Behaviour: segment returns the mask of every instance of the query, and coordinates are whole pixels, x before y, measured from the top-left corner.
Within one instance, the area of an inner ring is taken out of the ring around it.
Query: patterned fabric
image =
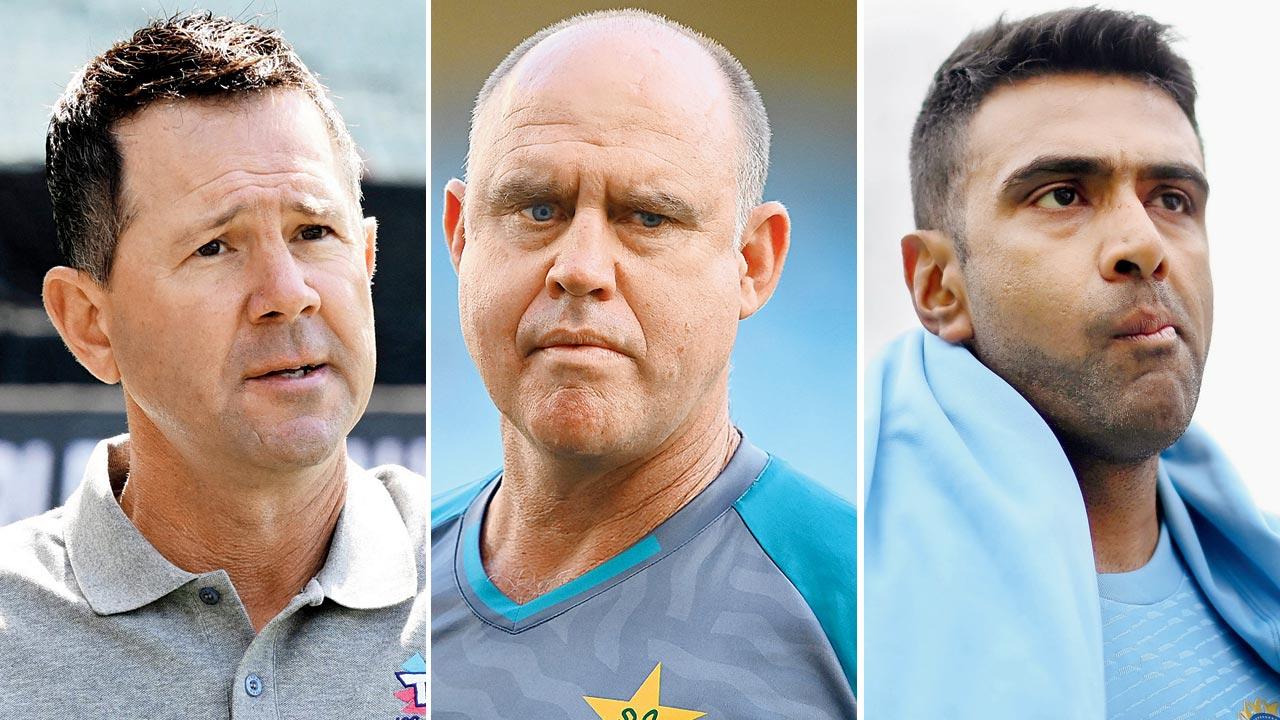
[[[1247,703],[1261,701],[1262,708],[1280,701],[1280,678],[1227,626],[1208,603],[1170,539],[1167,529],[1162,528],[1159,543],[1151,561],[1133,572],[1099,575],[1103,627],[1108,717],[1118,720],[1250,720],[1253,712],[1240,716]]]
[[[799,483],[814,490],[818,486],[744,441],[722,474],[697,497],[633,547],[580,578],[522,605],[509,600],[489,581],[479,561],[478,536],[485,509],[501,478],[491,478],[436,507],[432,537],[432,588],[433,718],[538,718],[542,720],[647,717],[654,708],[660,720],[701,717],[730,718],[770,717],[840,719],[855,717],[852,687],[834,645],[853,647],[854,617],[820,620],[804,597],[804,575],[789,578],[786,568],[799,563],[829,563],[848,569],[848,582],[825,592],[846,597],[852,609],[855,523],[851,506],[823,490],[788,495],[794,499],[776,504],[768,522],[749,523],[744,517],[763,513],[753,504],[744,514],[740,502],[764,485]],[[847,538],[838,551],[818,558],[773,539],[781,526],[789,532]]]

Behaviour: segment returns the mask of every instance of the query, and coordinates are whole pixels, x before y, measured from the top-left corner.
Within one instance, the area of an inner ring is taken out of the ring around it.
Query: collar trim
[[[131,612],[150,604],[202,576],[178,568],[157,551],[124,514],[112,490],[108,469],[109,461],[126,450],[127,434],[100,441],[90,456],[81,485],[67,501],[63,522],[67,553],[74,577],[91,609],[100,616]],[[388,491],[377,478],[348,460],[346,498],[335,528],[325,563],[316,577],[328,598],[351,609],[375,609],[397,604],[413,597],[417,586],[418,570],[410,534]]]

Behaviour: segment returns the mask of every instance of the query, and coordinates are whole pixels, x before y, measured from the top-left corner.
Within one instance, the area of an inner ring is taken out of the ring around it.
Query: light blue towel
[[[866,386],[865,609],[864,708],[878,717],[946,717],[952,719],[1056,718],[1105,719],[1102,638],[1097,582],[1087,520],[1077,481],[1057,440],[1040,416],[1015,390],[964,350],[921,330],[897,339],[870,371]],[[1280,670],[1280,584],[1280,537],[1254,505],[1233,470],[1203,432],[1193,427],[1162,456],[1160,479],[1166,524],[1197,581],[1222,617],[1273,668]]]

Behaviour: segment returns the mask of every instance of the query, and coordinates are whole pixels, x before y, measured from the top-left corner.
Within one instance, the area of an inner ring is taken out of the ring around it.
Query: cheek
[[[1177,258],[1187,270],[1180,275],[1186,280],[1178,284],[1177,290],[1192,320],[1201,327],[1203,337],[1200,343],[1204,348],[1208,347],[1213,325],[1213,282],[1209,262],[1207,247],[1202,248],[1184,258]]]
[[[359,271],[341,273],[316,273],[308,282],[321,298],[321,314],[328,329],[337,339],[349,356],[347,360],[366,361],[372,366],[376,346],[373,321],[374,313],[371,290],[365,275]]]
[[[532,257],[514,258],[494,253],[482,255],[477,253],[466,258],[459,272],[459,316],[464,339],[473,355],[491,360],[514,350],[514,341],[521,314],[542,286],[537,271],[537,261]]]
[[[124,384],[134,395],[149,396],[156,402],[166,405],[194,405],[197,398],[207,394],[200,390],[220,381],[227,355],[229,331],[234,325],[230,310],[215,303],[195,302],[188,293],[177,294],[156,289],[147,294],[147,300],[139,302],[135,299],[120,308],[113,326],[113,347]],[[183,387],[183,392],[174,392],[175,387]]]
[[[651,357],[658,360],[659,370],[679,375],[688,367],[718,368],[727,362],[736,335],[740,298],[737,265],[733,258],[716,257],[648,269],[633,274],[635,291],[631,303],[643,330]]]
[[[969,258],[965,271],[966,288],[978,343],[989,347],[994,343],[1006,346],[1031,345],[1051,355],[1060,355],[1081,331],[1089,302],[1088,272],[1097,273],[1090,268],[1082,268],[1079,259],[1042,253],[1005,253],[1000,256],[977,256]]]

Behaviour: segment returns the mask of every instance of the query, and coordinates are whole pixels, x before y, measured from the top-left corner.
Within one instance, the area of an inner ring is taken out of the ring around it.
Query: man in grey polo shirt
[[[44,299],[50,317],[75,357],[98,379],[122,385],[130,434],[99,444],[79,488],[64,507],[0,530],[0,717],[391,718],[425,717],[425,603],[414,604],[424,585],[425,482],[398,467],[364,471],[346,460],[345,438],[368,404],[375,367],[371,289],[376,224],[360,210],[360,162],[349,134],[323,88],[277,32],[226,19],[195,15],[156,21],[91,61],[77,74],[54,108],[47,144],[47,169],[60,245],[68,266],[53,268],[45,278]]]

